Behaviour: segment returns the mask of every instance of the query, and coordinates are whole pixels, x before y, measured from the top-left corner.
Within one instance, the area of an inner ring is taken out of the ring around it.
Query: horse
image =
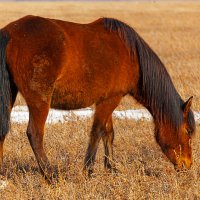
[[[178,93],[164,65],[157,55],[135,30],[127,24],[116,19],[108,18],[101,18],[87,24],[81,24],[34,16],[25,16],[7,25],[0,30],[0,154],[0,165],[3,165],[3,145],[10,126],[10,114],[18,92],[24,97],[29,111],[29,120],[26,133],[42,174],[50,181],[53,173],[52,168],[43,148],[44,126],[50,108],[66,110],[78,109],[95,105],[95,110],[92,128],[85,157],[83,170],[89,175],[93,172],[95,157],[100,140],[103,139],[105,154],[104,163],[105,169],[112,172],[116,169],[113,163],[113,147],[114,135],[112,113],[125,95],[130,95],[147,108],[153,117],[155,128],[155,139],[161,149],[177,170],[190,169],[192,162],[192,154],[191,139],[195,132],[195,123],[193,113],[191,109],[192,96],[185,103]]]

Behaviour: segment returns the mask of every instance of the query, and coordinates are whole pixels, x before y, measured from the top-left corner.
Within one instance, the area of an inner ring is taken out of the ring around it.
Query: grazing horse
[[[27,104],[29,111],[29,120],[27,134],[29,141],[42,173],[50,180],[53,172],[43,147],[44,126],[50,108],[69,110],[83,108],[95,104],[94,120],[84,163],[84,170],[90,174],[94,163],[99,141],[103,140],[105,151],[105,159],[104,164],[106,169],[114,170],[112,159],[114,132],[112,118],[112,113],[124,96],[129,94],[148,109],[153,117],[155,125],[155,137],[163,152],[179,171],[184,165],[188,170],[191,166],[192,160],[191,139],[195,129],[194,117],[191,108],[192,96],[185,103],[177,92],[163,64],[155,53],[133,28],[118,20],[107,18],[101,18],[89,24],[80,24],[34,16],[26,16],[5,26],[0,32],[0,160],[2,165],[4,139],[9,129],[10,113],[19,90]]]

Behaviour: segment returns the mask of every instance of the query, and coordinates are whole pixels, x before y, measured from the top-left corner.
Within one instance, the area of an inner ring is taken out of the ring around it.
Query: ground
[[[91,127],[92,119],[82,120],[75,118],[73,122],[67,122],[63,124],[46,125],[45,148],[53,166],[58,166],[60,174],[59,182],[53,186],[48,185],[40,174],[33,154],[25,134],[26,125],[12,124],[11,129],[5,143],[4,176],[0,178],[8,181],[8,186],[0,192],[0,199],[6,200],[15,199],[200,199],[200,135],[200,127],[198,123],[196,134],[193,140],[193,153],[194,161],[192,169],[187,172],[176,173],[172,165],[163,154],[155,141],[153,132],[154,128],[152,122],[123,120],[114,119],[115,134],[114,151],[116,165],[120,172],[116,175],[106,174],[103,168],[103,148],[101,143],[98,153],[94,176],[88,180],[83,177],[82,172],[83,161],[88,139],[89,132]],[[142,3],[132,2],[108,2],[94,2],[40,3],[0,3],[0,27],[25,15],[31,14],[83,23],[88,23],[100,17],[111,17],[119,19],[131,25],[147,42],[159,56],[165,65],[179,93],[185,100],[194,95],[193,110],[200,111],[200,86],[199,82],[200,60],[199,52],[200,46],[200,28],[199,24],[200,18],[199,12],[200,8],[200,2],[161,2]],[[127,96],[117,109],[124,109],[142,107]],[[16,104],[24,104],[23,99],[19,96]]]

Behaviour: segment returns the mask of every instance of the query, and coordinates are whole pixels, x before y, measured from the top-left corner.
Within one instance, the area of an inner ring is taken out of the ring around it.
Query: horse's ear
[[[191,96],[183,105],[183,111],[185,118],[187,116],[190,110],[190,108],[192,104],[192,102],[193,96]]]

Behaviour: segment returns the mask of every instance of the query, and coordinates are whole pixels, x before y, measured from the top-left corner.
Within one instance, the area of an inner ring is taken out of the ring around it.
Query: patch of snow
[[[65,111],[50,109],[47,119],[46,123],[57,123],[59,122],[63,123],[66,121],[71,121],[78,118],[83,119],[84,119],[88,118],[92,116],[94,112],[91,108],[87,108],[83,109],[70,111]],[[150,113],[145,109],[129,109],[131,110],[115,111],[113,112],[113,116],[120,119],[132,119],[137,121],[138,120],[148,120],[148,121],[152,120],[152,117]],[[29,117],[28,109],[27,106],[17,106],[13,108],[11,115],[11,121],[19,123],[23,123],[28,121]],[[196,112],[194,112],[195,120],[199,122],[200,122],[200,113]]]
[[[114,111],[113,114],[116,118],[124,119],[128,119],[141,120],[141,119],[148,120],[148,121],[152,120],[152,117],[150,113],[145,109],[137,109],[133,110],[129,110],[119,111]]]

